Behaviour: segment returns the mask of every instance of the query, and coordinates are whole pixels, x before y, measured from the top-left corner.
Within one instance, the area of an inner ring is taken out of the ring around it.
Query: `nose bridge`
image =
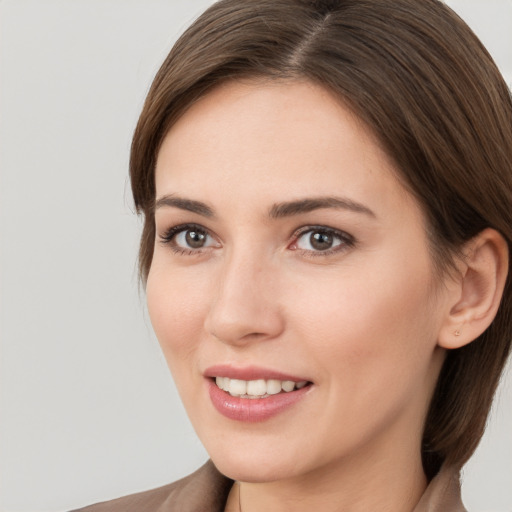
[[[221,264],[223,268],[218,274],[215,292],[205,324],[207,332],[226,343],[245,343],[252,339],[262,339],[276,337],[282,328],[282,320],[279,308],[276,286],[276,270],[271,261],[259,252],[241,249],[226,255]]]

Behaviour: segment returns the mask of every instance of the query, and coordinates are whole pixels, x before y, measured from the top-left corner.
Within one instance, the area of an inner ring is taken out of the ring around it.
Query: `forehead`
[[[240,196],[252,197],[258,193],[263,198],[274,193],[285,193],[289,196],[302,195],[307,191],[314,195],[330,195],[334,187],[345,195],[359,196],[364,193],[394,199],[408,195],[395,177],[395,168],[366,125],[335,97],[322,87],[308,82],[267,82],[231,82],[222,85],[200,99],[174,124],[164,139],[157,159],[156,174],[157,195],[178,192],[190,195],[199,194],[210,197],[226,189],[234,191]]]

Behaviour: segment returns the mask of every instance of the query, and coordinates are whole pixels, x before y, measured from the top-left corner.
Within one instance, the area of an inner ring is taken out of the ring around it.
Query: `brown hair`
[[[488,226],[500,231],[512,249],[512,102],[509,90],[485,48],[462,20],[439,0],[221,0],[209,8],[178,40],[155,77],[134,134],[130,165],[132,189],[137,211],[145,217],[139,257],[141,276],[145,282],[151,264],[155,234],[153,206],[155,198],[154,167],[160,144],[171,126],[196,100],[224,81],[255,77],[271,79],[305,79],[322,85],[351,108],[373,131],[396,164],[397,174],[419,201],[427,218],[433,259],[441,271],[445,271],[462,245]],[[447,354],[427,417],[423,439],[422,456],[427,477],[433,477],[443,462],[460,466],[472,455],[481,437],[496,387],[510,350],[512,326],[512,288],[509,274],[500,308],[492,325],[477,341]]]

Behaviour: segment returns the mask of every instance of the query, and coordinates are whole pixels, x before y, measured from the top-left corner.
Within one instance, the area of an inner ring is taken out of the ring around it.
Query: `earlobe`
[[[508,249],[506,241],[496,230],[489,228],[484,230],[466,244],[464,251],[463,269],[453,293],[451,294],[453,298],[439,334],[438,345],[446,349],[456,349],[468,344],[477,338],[487,329],[494,319],[498,310],[505,284],[508,270]]]

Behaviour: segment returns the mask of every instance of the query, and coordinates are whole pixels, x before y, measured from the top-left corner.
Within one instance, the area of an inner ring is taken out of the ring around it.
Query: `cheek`
[[[168,364],[173,373],[180,367],[179,363],[190,359],[200,340],[205,316],[208,310],[208,295],[200,284],[209,281],[187,278],[187,273],[162,271],[157,260],[149,272],[146,290],[148,309],[152,325]]]
[[[407,425],[418,428],[428,404],[439,369],[434,359],[436,322],[426,308],[430,307],[429,281],[427,273],[410,274],[408,279],[390,279],[391,274],[363,272],[364,279],[350,278],[323,284],[317,280],[315,292],[297,308],[297,338],[304,348],[301,357],[318,370],[319,386],[325,399],[325,436],[341,436],[339,442],[358,442],[406,418]],[[345,425],[342,433],[332,430],[331,425]]]
[[[298,302],[295,294],[297,320],[310,352],[309,356],[332,369],[332,374],[341,376],[337,378],[355,383],[365,382],[365,387],[373,380],[398,378],[402,371],[412,375],[418,370],[427,368],[436,343],[437,318],[433,307],[429,265],[413,265],[398,264],[386,267],[386,272],[382,271],[383,266],[378,265],[364,270],[353,268],[342,276],[334,276],[330,279],[316,279],[314,288],[303,283],[299,288],[309,292]]]

